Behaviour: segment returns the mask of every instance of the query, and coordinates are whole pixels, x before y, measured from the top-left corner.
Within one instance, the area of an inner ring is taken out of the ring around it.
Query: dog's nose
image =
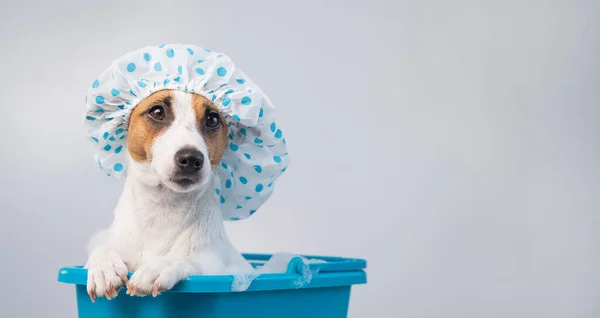
[[[196,172],[202,168],[204,161],[204,155],[199,151],[195,149],[191,148],[185,148],[178,151],[175,155],[175,160],[177,165],[181,170],[182,172],[187,173],[191,173]]]

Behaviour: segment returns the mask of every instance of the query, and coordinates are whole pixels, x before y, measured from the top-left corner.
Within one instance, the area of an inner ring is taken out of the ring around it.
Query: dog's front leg
[[[155,297],[161,292],[171,289],[178,282],[188,277],[197,270],[197,265],[192,259],[185,257],[160,257],[143,260],[137,270],[136,270],[127,284],[127,294],[134,296],[142,296],[151,295]]]
[[[87,284],[87,291],[93,303],[96,297],[105,297],[109,300],[117,296],[117,292],[121,286],[127,282],[128,269],[127,265],[121,256],[116,251],[105,245],[100,245],[92,250],[85,267],[88,271]]]

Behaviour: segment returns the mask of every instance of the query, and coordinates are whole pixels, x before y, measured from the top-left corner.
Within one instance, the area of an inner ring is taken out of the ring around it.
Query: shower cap
[[[119,58],[93,82],[86,96],[87,109],[85,119],[90,139],[96,148],[95,160],[100,168],[109,176],[119,179],[126,175],[127,167],[127,139],[129,115],[138,103],[154,92],[165,89],[181,90],[200,94],[213,102],[225,119],[228,129],[228,144],[216,173],[214,194],[221,204],[224,220],[235,220],[248,218],[270,197],[277,179],[287,168],[289,160],[282,131],[275,119],[275,109],[270,100],[226,55],[193,45],[181,44],[167,44],[138,49]]]

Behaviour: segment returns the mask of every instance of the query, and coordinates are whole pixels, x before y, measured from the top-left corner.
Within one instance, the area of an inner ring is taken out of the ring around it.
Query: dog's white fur
[[[152,160],[148,163],[136,162],[129,156],[129,168],[124,190],[114,213],[114,219],[110,227],[92,250],[85,266],[88,270],[88,292],[92,298],[105,296],[109,299],[116,296],[116,290],[127,283],[128,293],[138,295],[155,294],[172,288],[176,283],[192,274],[217,274],[247,272],[253,268],[232,245],[225,232],[219,204],[215,199],[212,189],[213,179],[208,151],[202,135],[196,127],[196,116],[190,93],[173,91],[172,109],[175,117],[169,128],[156,139],[152,147]],[[184,189],[169,180],[175,168],[174,154],[179,150],[190,146],[200,150],[206,158],[205,163],[200,171],[200,181],[188,189]],[[135,272],[127,282],[127,271]]]

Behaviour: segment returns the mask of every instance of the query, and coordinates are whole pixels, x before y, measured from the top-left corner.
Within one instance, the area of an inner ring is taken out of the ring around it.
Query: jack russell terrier
[[[237,273],[251,271],[252,267],[229,241],[223,223],[219,203],[213,194],[212,187],[215,168],[219,165],[227,144],[227,126],[217,107],[202,95],[179,90],[163,89],[153,93],[141,101],[132,111],[128,121],[127,154],[129,168],[124,189],[114,213],[114,220],[103,236],[91,251],[85,267],[88,271],[87,291],[93,302],[98,297],[115,298],[120,287],[126,286],[127,294],[141,296],[149,295],[156,296],[192,274],[214,274]],[[128,280],[128,271],[135,272]]]

